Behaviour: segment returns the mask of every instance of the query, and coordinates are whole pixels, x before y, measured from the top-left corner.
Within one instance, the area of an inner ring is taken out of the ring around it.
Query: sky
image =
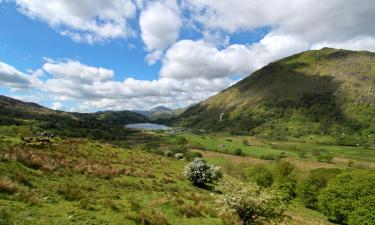
[[[298,52],[329,47],[359,50],[375,51],[375,1],[371,0],[229,0],[105,0],[0,0],[0,94],[35,103],[58,110],[82,112],[90,112],[103,110],[147,109],[162,105],[172,108],[185,107],[203,100],[219,92],[271,62]]]

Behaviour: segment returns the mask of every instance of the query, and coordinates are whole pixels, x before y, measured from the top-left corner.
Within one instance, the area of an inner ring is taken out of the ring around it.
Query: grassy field
[[[234,136],[223,133],[217,133],[204,135],[200,135],[188,133],[184,133],[179,135],[186,138],[193,147],[197,147],[199,149],[203,149],[225,153],[234,154],[236,149],[241,149],[244,155],[259,158],[262,156],[271,154],[276,155],[285,154],[285,156],[298,157],[301,151],[305,151],[307,155],[303,156],[312,158],[314,153],[325,154],[331,154],[337,157],[345,158],[349,160],[354,160],[368,164],[367,162],[375,162],[375,147],[365,147],[361,146],[355,147],[331,145],[327,145],[316,143],[297,142],[279,141],[263,139],[247,136]],[[246,146],[242,141],[246,140],[250,144]]]
[[[230,136],[223,134],[200,135],[184,134],[174,136],[147,132],[139,134],[128,140],[128,148],[102,142],[79,138],[37,138],[23,139],[13,136],[4,136],[0,138],[0,224],[142,224],[152,224],[156,225],[169,224],[183,225],[188,224],[200,224],[205,225],[226,224],[219,212],[220,206],[216,204],[217,193],[208,188],[204,189],[196,187],[183,177],[183,170],[188,161],[165,156],[156,149],[165,151],[184,137],[187,141],[188,150],[199,151],[208,162],[222,167],[224,175],[246,180],[248,171],[255,165],[260,164],[273,168],[279,160],[261,160],[263,154],[280,155],[281,151],[286,153],[280,160],[291,162],[297,167],[297,180],[302,180],[311,169],[336,167],[347,169],[347,153],[341,154],[339,146],[322,146],[322,148],[336,148],[340,155],[330,163],[317,161],[311,156],[304,158],[298,157],[298,149],[283,146],[296,146],[301,147],[304,143],[270,142],[252,137]],[[282,224],[289,225],[305,224],[309,225],[330,224],[325,216],[316,211],[305,208],[296,198],[293,201],[286,213],[286,218]],[[240,147],[245,155],[239,156],[232,154]],[[143,148],[152,142],[152,150]],[[249,146],[243,144],[243,139],[247,139]],[[369,167],[373,166],[372,161],[366,161]],[[365,151],[354,148],[352,152]],[[356,158],[355,163],[365,163]]]
[[[183,178],[182,173],[185,162],[147,153],[142,151],[125,149],[105,144],[79,139],[70,139],[59,141],[54,141],[49,147],[38,149],[19,147],[3,148],[1,152],[0,171],[1,175],[0,188],[0,196],[1,224],[141,224],[221,224],[214,206],[214,201],[209,191],[195,187]]]

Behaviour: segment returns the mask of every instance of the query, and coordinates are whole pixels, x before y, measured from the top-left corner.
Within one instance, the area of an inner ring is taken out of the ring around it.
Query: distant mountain
[[[152,121],[155,123],[167,124],[169,120],[177,116],[185,110],[185,109],[180,108],[176,109],[171,109],[167,107],[163,106],[156,106],[147,111],[138,110],[134,110],[132,111],[146,116]]]
[[[340,139],[353,139],[347,141],[353,143],[371,142],[375,143],[375,53],[363,51],[352,51],[328,48],[324,48],[320,50],[308,51],[285,58],[269,64],[222,92],[198,104],[188,108],[173,121],[174,125],[186,126],[211,130],[226,130],[236,132],[247,132],[253,134],[282,138],[286,136],[299,137],[311,135],[328,135]]]
[[[45,130],[51,130],[55,133],[61,133],[79,136],[90,135],[90,132],[95,132],[97,137],[100,132],[110,132],[111,129],[118,128],[123,128],[125,124],[134,123],[142,123],[151,121],[148,117],[128,110],[120,111],[108,111],[92,113],[75,113],[53,110],[39,105],[35,103],[29,103],[8,97],[0,95],[0,125],[19,125]]]

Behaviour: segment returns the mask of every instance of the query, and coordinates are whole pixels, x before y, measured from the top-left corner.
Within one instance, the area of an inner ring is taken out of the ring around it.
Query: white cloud
[[[209,29],[222,29],[230,32],[234,32],[244,30],[253,30],[262,27],[270,27],[275,31],[279,31],[298,36],[310,42],[317,42],[325,40],[339,41],[349,39],[359,34],[364,35],[375,34],[375,28],[373,25],[375,18],[375,2],[366,0],[331,0],[321,3],[314,0],[256,0],[250,1],[234,0],[230,1],[224,0],[186,0],[185,7],[192,11],[194,19],[198,21]]]
[[[48,23],[52,27],[59,30],[62,35],[69,36],[74,40],[80,42],[86,42],[90,43],[112,39],[123,38],[133,34],[133,30],[128,26],[127,19],[135,17],[136,7],[131,0],[109,0],[105,1],[99,0],[86,0],[82,1],[70,0],[51,0],[47,1],[31,0],[16,0],[19,11],[31,18],[36,18]]]
[[[64,79],[68,79],[73,82],[78,82],[84,84],[90,84],[94,82],[101,81],[105,81],[113,78],[115,73],[111,70],[100,67],[93,67],[82,64],[80,62],[76,61],[67,60],[62,62],[54,61],[49,61],[43,65],[43,70],[51,74],[57,79],[61,78]]]
[[[217,78],[208,80],[204,78],[184,79],[177,79],[165,77],[154,80],[140,80],[129,78],[122,81],[116,81],[112,70],[104,68],[88,66],[77,61],[66,60],[64,61],[58,61],[48,60],[42,67],[48,78],[44,80],[40,86],[40,90],[59,102],[70,101],[74,101],[79,102],[73,111],[87,111],[112,109],[116,110],[125,109],[147,109],[156,105],[166,105],[172,107],[179,107],[194,103],[203,100],[207,97],[218,92],[234,82],[228,78]],[[54,107],[59,105],[52,105]]]
[[[294,37],[286,35],[279,35],[269,34],[263,38],[260,42],[248,46],[236,44],[228,46],[221,50],[212,44],[201,40],[199,41],[183,40],[178,42],[167,51],[163,62],[163,66],[160,73],[162,77],[166,77],[178,79],[199,78],[199,77],[208,79],[217,78],[224,78],[233,75],[239,75],[243,76],[248,75],[255,70],[265,65],[271,61],[293,54],[308,48],[308,44],[299,40]]]
[[[147,63],[150,65],[154,64],[163,57],[163,52],[159,50],[156,50],[152,52],[147,55],[146,58]]]
[[[175,0],[166,0],[159,2],[155,1],[149,3],[145,10],[142,11],[140,15],[139,23],[141,31],[141,36],[146,46],[149,51],[158,50],[162,50],[175,42],[178,37],[179,31],[182,24],[180,19],[179,10],[177,4]]]
[[[314,49],[319,49],[323,47],[342,48],[342,49],[355,50],[360,50],[375,51],[375,37],[358,37],[360,38],[355,38],[347,41],[341,42],[322,42],[315,44],[310,48]]]
[[[7,64],[3,62],[0,62],[0,86],[7,87],[15,89],[28,88],[32,86],[32,79],[30,75],[26,75],[25,73],[21,72],[12,66]]]
[[[55,110],[59,110],[63,109],[63,106],[61,102],[53,102],[53,105],[52,103],[51,108]]]

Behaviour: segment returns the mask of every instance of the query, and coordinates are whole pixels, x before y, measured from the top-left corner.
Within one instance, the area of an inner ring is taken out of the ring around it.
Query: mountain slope
[[[341,134],[350,134],[352,137],[356,135],[363,139],[374,141],[375,125],[375,54],[368,52],[360,52],[325,48],[320,50],[303,52],[272,63],[255,72],[238,83],[216,95],[188,109],[175,120],[173,124],[213,130],[245,131],[255,134],[269,135],[275,137],[293,136],[298,137],[314,134],[319,135],[329,135],[337,137]]]
[[[56,134],[79,137],[108,138],[123,138],[122,136],[126,134],[124,127],[124,125],[131,123],[138,123],[149,122],[148,117],[131,111],[108,111],[92,113],[73,113],[54,110],[44,107],[34,103],[29,103],[0,95],[0,125],[9,126],[14,125],[27,127],[32,129],[33,132],[38,131],[49,131]]]

